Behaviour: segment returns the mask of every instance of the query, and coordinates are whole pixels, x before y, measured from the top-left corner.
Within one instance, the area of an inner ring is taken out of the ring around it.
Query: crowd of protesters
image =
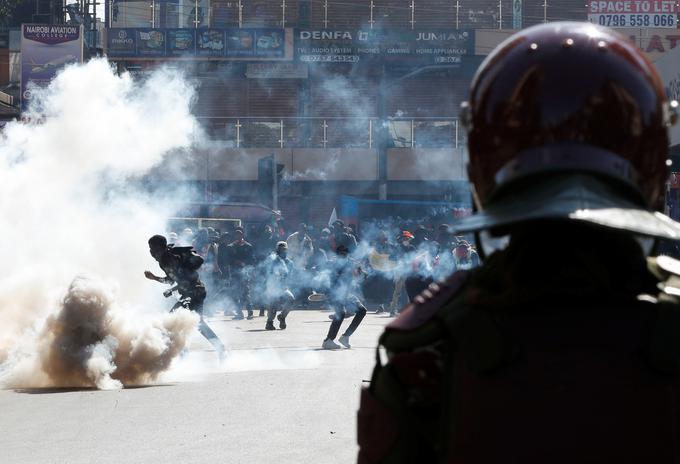
[[[454,271],[479,266],[479,258],[473,246],[465,239],[452,234],[447,224],[432,225],[397,221],[380,221],[362,222],[358,232],[356,226],[337,220],[328,226],[314,227],[301,223],[291,234],[279,223],[239,227],[229,230],[217,230],[209,227],[196,230],[186,229],[168,234],[168,242],[181,246],[191,246],[205,261],[199,272],[201,280],[207,288],[206,311],[213,314],[221,312],[238,320],[266,316],[265,330],[286,329],[286,316],[293,307],[304,307],[319,303],[333,311],[331,326],[322,346],[328,350],[341,347],[334,342],[344,318],[354,316],[348,328],[337,341],[350,348],[349,339],[367,312],[364,294],[369,295],[378,312],[385,312],[392,316],[432,282],[444,278]],[[381,282],[381,292],[370,288]]]

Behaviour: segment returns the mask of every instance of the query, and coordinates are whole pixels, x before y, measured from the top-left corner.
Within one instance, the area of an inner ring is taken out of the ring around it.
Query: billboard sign
[[[369,60],[383,60],[383,62],[394,62],[402,64],[429,64],[460,63],[463,55],[474,53],[473,42],[474,33],[464,30],[422,30],[396,31],[370,30],[366,31],[348,30],[315,30],[295,29],[295,56],[298,61],[310,63],[316,62],[335,63],[353,63]]]
[[[165,56],[166,52],[166,31],[162,30],[147,28],[149,29],[137,29],[137,52],[139,56],[160,57]]]
[[[204,57],[221,57],[225,56],[226,45],[225,38],[225,31],[218,29],[201,29],[197,31],[196,55]]]
[[[621,0],[617,1],[591,0],[587,4],[589,22],[609,27],[618,28],[636,27],[641,28],[677,28],[678,6],[675,0]]]
[[[119,29],[114,32],[110,32],[107,36],[107,47],[110,54],[114,54],[117,56],[135,56],[137,49],[137,37],[135,33],[125,29]]]
[[[196,51],[196,36],[195,29],[168,29],[166,32],[166,50],[167,56],[181,56],[189,54],[194,54]]]
[[[52,80],[61,69],[70,63],[83,63],[83,36],[82,25],[56,25],[34,24],[23,24],[21,42],[21,105],[22,111],[26,109],[30,101],[32,88],[36,86],[41,87],[47,87]]]
[[[165,57],[171,58],[194,57],[222,60],[236,59],[253,60],[277,60],[286,59],[286,39],[285,30],[281,28],[230,28],[226,29],[206,28],[194,29],[108,28],[107,32],[106,45],[106,53],[109,58],[124,58]]]

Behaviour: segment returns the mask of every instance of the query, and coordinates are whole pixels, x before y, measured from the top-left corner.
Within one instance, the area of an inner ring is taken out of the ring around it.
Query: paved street
[[[369,313],[351,340],[352,350],[325,351],[319,349],[329,325],[328,311],[297,311],[290,314],[286,331],[268,332],[264,330],[265,318],[257,317],[251,321],[235,321],[220,317],[210,319],[209,323],[231,349],[231,357],[220,367],[209,344],[198,335],[192,342],[190,352],[156,385],[112,391],[80,390],[0,390],[0,462],[5,463],[248,463],[350,463],[356,460],[355,420],[362,380],[370,378],[377,338],[389,318]]]

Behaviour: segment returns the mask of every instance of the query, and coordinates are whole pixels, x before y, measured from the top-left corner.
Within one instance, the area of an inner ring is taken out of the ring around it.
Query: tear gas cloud
[[[377,112],[376,93],[379,85],[374,76],[365,75],[358,65],[344,74],[336,74],[333,68],[316,67],[310,70],[314,75],[314,93],[324,97],[313,101],[318,105],[309,108],[307,114],[321,118],[328,117],[328,147],[355,148],[368,148],[368,121],[372,119],[375,140],[381,136],[396,140],[399,135],[391,122],[376,120]],[[404,220],[394,217],[362,224],[360,234],[362,239],[349,258],[353,266],[359,267],[370,274],[394,281],[411,277],[436,280],[444,278],[461,265],[455,258],[452,252],[450,239],[435,246],[421,246],[415,252],[401,253],[396,249]],[[338,284],[338,274],[347,263],[337,259],[334,253],[328,252],[329,261],[325,266],[309,268],[308,258],[313,250],[308,249],[303,260],[295,259],[297,265],[284,279],[273,270],[272,259],[265,259],[236,272],[244,273],[249,284],[251,297],[255,306],[278,304],[285,289],[289,288],[298,296],[312,289],[325,294],[332,300],[340,299],[348,293],[361,293],[361,285],[356,285],[350,289]],[[442,147],[442,134],[445,128],[421,132],[418,141],[424,147],[440,147],[424,156],[416,157],[411,169],[425,184],[443,173],[464,173],[465,153],[464,148],[453,148],[453,144]],[[343,162],[341,150],[334,157],[332,149],[325,154],[326,163],[314,168],[284,173],[282,190],[287,190],[291,182],[308,180],[325,181],[333,178],[333,174]],[[203,275],[208,287],[207,308],[218,311],[235,307],[225,283],[210,277],[204,268]],[[415,205],[410,225],[431,223],[432,217],[450,217],[450,208],[440,211],[415,211]],[[313,127],[306,135],[293,142],[306,146],[320,147],[318,127]],[[389,251],[376,249],[378,238],[384,234],[390,241]],[[320,195],[331,195],[335,184],[331,182],[322,184]],[[377,256],[385,266],[377,269],[369,264]],[[257,80],[257,85],[264,86],[264,91],[269,91],[266,80]],[[257,237],[246,236],[247,240],[256,245]],[[435,180],[437,189],[441,189],[442,180]],[[469,206],[469,198],[465,198],[462,206]],[[353,194],[369,193],[354,190]],[[275,139],[279,138],[277,125]],[[371,188],[367,182],[366,189]]]
[[[45,89],[35,89],[27,121],[9,123],[0,137],[0,214],[3,218],[0,249],[6,271],[0,282],[0,387],[85,386],[112,388],[153,380],[185,346],[186,340],[196,325],[196,316],[185,311],[169,314],[160,313],[167,304],[154,300],[155,289],[141,274],[151,264],[146,243],[149,236],[163,229],[168,210],[136,193],[137,180],[161,161],[168,151],[190,146],[197,126],[189,110],[195,90],[183,76],[166,69],[158,70],[142,83],[135,83],[128,74],[116,75],[106,60],[93,60],[86,64],[69,66]]]
[[[467,269],[476,264],[476,254],[468,244],[468,257],[457,257],[454,251],[458,240],[450,231],[440,230],[428,240],[422,240],[422,232],[412,226],[430,222],[432,218],[425,216],[416,221],[405,221],[399,217],[364,222],[361,226],[361,239],[346,258],[328,250],[319,257],[319,241],[310,239],[305,241],[294,254],[287,254],[292,261],[287,273],[282,273],[275,260],[274,250],[269,256],[243,268],[223,270],[223,274],[238,272],[249,285],[251,302],[256,308],[271,305],[277,307],[285,303],[285,290],[291,290],[298,299],[303,298],[311,291],[326,295],[327,304],[347,304],[351,311],[353,296],[364,299],[363,284],[366,279],[375,277],[394,282],[415,277],[424,281],[438,281],[444,279],[456,270]],[[208,298],[206,302],[209,310],[222,310],[236,308],[225,280],[212,278],[205,269],[203,280],[208,283]],[[408,251],[399,244],[403,227],[415,231],[416,238],[413,243],[413,249]],[[387,303],[392,297],[392,293],[383,295],[382,302]]]

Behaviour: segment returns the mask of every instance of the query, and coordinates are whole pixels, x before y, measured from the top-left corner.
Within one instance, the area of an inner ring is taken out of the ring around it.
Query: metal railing
[[[465,143],[464,134],[460,126],[458,118],[448,118],[431,117],[427,118],[391,118],[386,121],[387,128],[389,133],[388,140],[391,138],[394,148],[458,148]]]
[[[384,148],[458,148],[466,142],[457,118],[436,117],[424,118],[390,118],[386,120],[375,118],[333,118],[311,117],[264,118],[256,117],[199,117],[198,119],[210,138],[226,147],[235,148],[379,148],[382,142]]]
[[[413,0],[402,2],[382,2],[355,0],[312,0],[304,5],[288,0],[275,0],[255,4],[240,0],[227,3],[210,0],[191,0],[180,3],[168,3],[161,0],[121,1],[111,0],[107,11],[109,27],[185,27],[189,28],[212,27],[321,27],[325,28],[342,27],[367,27],[371,29],[383,23],[399,27],[414,29],[422,27],[483,28],[521,28],[522,24],[546,22],[557,15],[559,20],[586,20],[586,9],[572,5],[566,6],[549,4],[547,0],[525,0],[525,8],[532,11],[523,13],[513,8],[514,4],[511,0],[489,0],[477,3],[470,1],[465,3],[460,0],[447,0],[436,2],[425,0]],[[164,9],[161,4],[167,5]]]

